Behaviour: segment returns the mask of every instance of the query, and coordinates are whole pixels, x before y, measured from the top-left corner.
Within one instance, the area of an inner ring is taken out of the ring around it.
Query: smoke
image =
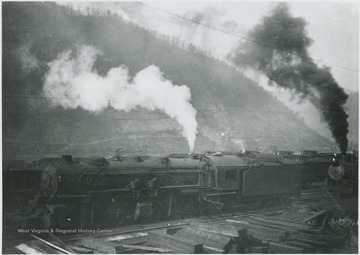
[[[152,65],[138,72],[131,81],[128,70],[125,66],[120,66],[115,68],[111,68],[105,76],[100,76],[94,69],[94,65],[96,58],[101,52],[93,47],[89,46],[82,46],[77,49],[76,54],[72,55],[72,51],[66,51],[62,53],[53,61],[49,65],[49,70],[45,77],[45,83],[43,89],[44,96],[55,105],[70,109],[81,108],[96,113],[98,113],[110,106],[119,111],[129,111],[138,107],[142,107],[149,110],[161,110],[174,119],[182,126],[182,135],[187,139],[191,152],[193,151],[196,137],[197,130],[196,111],[191,104],[191,95],[189,87],[185,85],[177,86],[170,81],[163,78],[163,74],[157,66]]]
[[[292,90],[277,86],[276,84],[269,85],[269,78],[262,73],[253,69],[248,69],[242,73],[248,78],[256,82],[262,88],[270,93],[287,107],[305,123],[309,127],[315,131],[322,136],[327,138],[331,140],[333,137],[327,124],[324,120],[324,118],[318,108],[313,105],[309,100],[299,98],[296,93]]]
[[[230,36],[224,36],[223,33],[213,29],[209,29],[209,27],[213,27],[233,33],[240,33],[243,29],[233,20],[228,18],[224,8],[213,4],[202,6],[202,9],[196,10],[186,11],[183,15],[187,20],[176,17],[171,17],[169,21],[173,24],[171,32],[164,29],[162,31],[165,33],[172,33],[182,41],[184,41],[196,46],[216,57],[223,58],[237,45],[237,39]],[[195,21],[191,23],[189,20]],[[174,34],[177,30],[179,32]]]
[[[237,40],[235,37],[225,36],[222,32],[216,31],[190,21],[173,16],[166,13],[159,12],[136,2],[115,2],[111,1],[107,2],[84,2],[80,1],[64,2],[59,1],[57,4],[70,6],[84,14],[90,13],[96,15],[109,13],[116,14],[123,18],[126,22],[130,22],[146,29],[154,30],[158,33],[167,35],[171,38],[177,38],[180,45],[184,44],[189,45],[191,44],[216,57],[223,58],[232,50],[237,46]],[[191,4],[175,3],[170,4],[157,2],[150,5],[172,12],[208,26],[212,26],[234,33],[242,34],[246,32],[246,29],[232,18],[228,18],[226,10],[222,4],[199,2],[191,2]]]
[[[271,12],[269,16],[264,17],[261,23],[257,25],[250,31],[249,36],[253,41],[244,43],[237,48],[236,52],[228,56],[233,63],[241,67],[250,68],[257,70],[265,74],[269,79],[271,84],[275,83],[279,86],[296,92],[301,98],[309,100],[321,113],[342,153],[345,153],[348,145],[348,141],[347,137],[348,129],[347,115],[343,107],[347,100],[348,96],[344,91],[337,83],[333,77],[328,67],[318,67],[309,56],[308,49],[312,41],[306,34],[306,23],[304,19],[300,18],[292,17],[286,4],[282,3],[277,5]],[[262,43],[254,43],[254,41]]]
[[[39,60],[36,58],[37,57],[30,52],[31,45],[31,41],[30,43],[24,44],[19,47],[17,51],[17,54],[20,59],[21,63],[22,70],[27,73],[31,73],[30,72],[39,68]]]

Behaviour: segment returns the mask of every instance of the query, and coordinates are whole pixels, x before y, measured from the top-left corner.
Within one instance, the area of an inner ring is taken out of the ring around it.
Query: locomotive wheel
[[[156,220],[161,220],[172,217],[173,213],[173,207],[175,202],[175,198],[171,195],[165,197],[154,200],[152,200],[153,216],[152,218]]]
[[[123,211],[118,204],[112,203],[114,204],[110,204],[107,208],[105,212],[105,215],[111,219],[119,219],[121,214],[123,214]]]
[[[98,226],[113,225],[120,225],[126,222],[131,221],[132,215],[135,209],[135,205],[133,201],[113,200],[104,200],[104,199],[96,202],[94,206],[93,221],[94,225]]]
[[[168,219],[176,217],[182,217],[185,211],[187,211],[191,203],[186,199],[184,199],[188,202],[183,201],[184,198],[180,197],[175,193],[170,193],[165,196],[156,198],[158,199],[152,199],[152,206],[153,214],[152,219],[157,220],[161,220]]]
[[[102,218],[105,220],[107,220],[116,224],[121,224],[125,223],[128,219],[129,213],[128,207],[131,205],[125,204],[127,203],[121,205],[117,203],[113,203],[109,205],[108,205],[107,209],[106,209]]]
[[[58,175],[55,167],[49,165],[44,168],[40,175],[40,184],[39,184],[42,194],[49,199],[51,199],[55,197],[58,187]]]
[[[198,201],[192,197],[178,197],[176,201],[172,206],[171,212],[173,216],[177,218],[180,217],[180,218],[185,217],[191,217],[199,214],[200,207],[198,205]]]

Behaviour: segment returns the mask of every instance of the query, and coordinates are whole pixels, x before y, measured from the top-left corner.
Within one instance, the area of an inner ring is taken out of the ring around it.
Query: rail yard
[[[314,151],[306,151],[299,155],[284,151],[279,155],[263,154],[252,152],[246,154],[208,153],[201,155],[172,155],[155,159],[125,158],[101,161],[100,165],[95,165],[80,159],[65,157],[32,162],[29,166],[15,167],[14,163],[5,175],[8,180],[15,177],[19,183],[19,174],[29,176],[33,175],[32,184],[38,184],[38,189],[24,185],[26,193],[14,193],[14,188],[8,188],[6,197],[13,200],[5,202],[4,219],[5,253],[49,254],[98,253],[351,253],[357,252],[357,154],[342,156],[320,154]],[[67,184],[68,180],[75,181],[71,190]],[[108,198],[112,203],[104,203]],[[70,218],[77,214],[79,218]]]
[[[357,216],[357,198],[339,198],[334,194],[323,191],[324,187],[320,185],[304,191],[288,205],[269,205],[257,210],[250,210],[243,212],[216,215],[187,219],[179,219],[168,221],[111,228],[83,229],[75,229],[76,234],[63,232],[59,228],[56,233],[27,234],[28,240],[9,248],[8,252],[19,252],[31,254],[53,254],[62,253],[66,254],[111,253],[316,253],[352,253],[357,251],[357,222],[355,216]]]
[[[2,199],[2,239],[0,243],[1,254],[226,254],[318,254],[323,253],[358,254],[359,91],[358,62],[358,3],[325,1],[310,3],[295,2],[207,1],[176,1],[32,2],[5,1],[2,5]]]

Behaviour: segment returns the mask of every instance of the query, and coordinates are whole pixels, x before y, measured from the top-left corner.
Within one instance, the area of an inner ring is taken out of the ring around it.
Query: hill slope
[[[126,65],[132,75],[152,64],[158,66],[166,78],[179,85],[186,84],[191,90],[193,106],[197,109],[198,130],[195,151],[200,153],[209,150],[238,150],[243,146],[251,150],[269,150],[271,146],[277,145],[279,149],[288,149],[295,150],[310,149],[331,150],[335,144],[310,129],[283,105],[254,83],[225,64],[209,57],[193,48],[185,50],[159,37],[132,24],[126,23],[118,17],[113,15],[83,16],[67,8],[51,3],[3,3],[3,158],[36,158],[51,154],[101,155],[110,156],[116,148],[122,147],[128,153],[139,153],[158,154],[188,151],[187,141],[181,136],[181,130],[177,122],[159,111],[148,111],[140,108],[129,112],[116,111],[110,108],[96,115],[80,109],[68,110],[58,107],[51,107],[48,101],[41,96],[44,76],[48,70],[48,62],[54,60],[59,53],[67,49],[73,49],[78,45],[93,45],[102,49],[104,55],[96,60],[95,67],[100,74],[106,74],[111,67]]]

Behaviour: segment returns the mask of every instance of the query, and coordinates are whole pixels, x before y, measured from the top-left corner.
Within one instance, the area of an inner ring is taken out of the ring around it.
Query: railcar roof
[[[167,166],[166,162],[166,158],[162,157],[150,157],[143,160],[138,160],[140,161],[134,160],[126,160],[128,159],[122,160],[109,160],[108,162],[110,163],[108,167],[111,168],[140,168],[138,167],[145,168],[166,168]]]
[[[124,160],[120,161],[114,160],[109,161],[110,163],[109,167],[112,168],[122,167],[123,168],[136,168],[140,167],[149,168],[168,168],[166,167],[173,168],[190,168],[194,169],[199,167],[199,160],[194,159],[190,158],[175,158],[155,157],[150,157],[141,161]],[[167,166],[167,162],[169,163]]]
[[[213,165],[218,166],[247,166],[247,164],[245,160],[240,157],[233,155],[228,155],[214,156],[211,155],[204,157],[207,158],[211,161]]]
[[[250,154],[245,154],[245,157],[256,159],[262,160],[273,161],[279,161],[281,158],[281,156],[275,155],[271,153],[252,153]]]
[[[198,169],[200,164],[199,160],[192,158],[188,157],[182,158],[171,158],[159,156],[135,156],[133,157],[123,157],[122,160],[114,159],[106,159],[102,157],[75,157],[68,161],[60,157],[52,158],[47,158],[40,160],[32,162],[29,166],[30,168],[35,170],[37,169],[41,170],[45,166],[49,164],[59,169],[66,169],[67,171],[74,172],[81,171],[84,169],[90,170],[91,169],[97,169],[101,168],[112,169],[122,168],[147,169]],[[11,167],[7,167],[12,169]]]
[[[170,158],[170,164],[172,168],[198,168],[199,166],[199,161],[198,159],[186,158]]]

